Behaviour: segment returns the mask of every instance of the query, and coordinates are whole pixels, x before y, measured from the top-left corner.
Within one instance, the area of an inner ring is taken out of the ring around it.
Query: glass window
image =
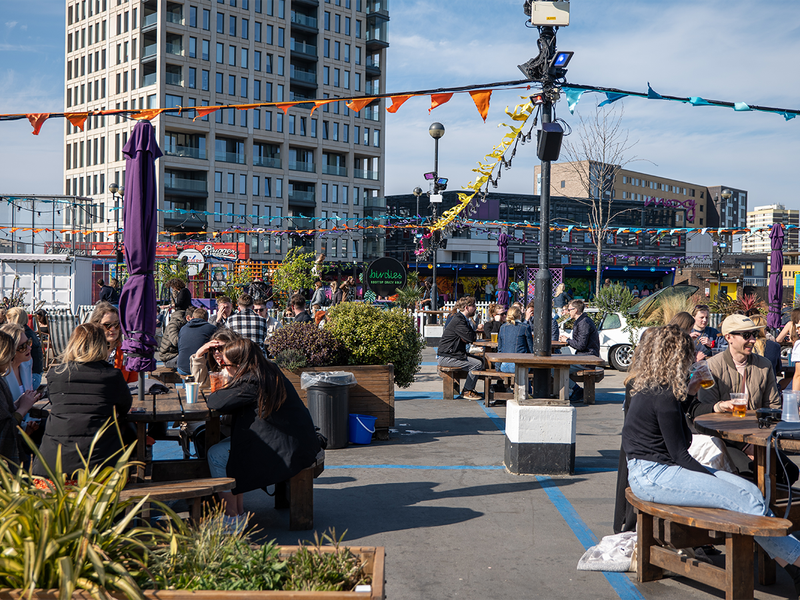
[[[197,44],[197,39],[194,37],[190,37],[189,40],[189,57],[192,58],[196,58],[196,54],[197,50],[196,48]]]
[[[335,41],[334,44],[334,59],[336,60],[340,60],[341,47],[341,43],[339,41]]]
[[[206,61],[209,61],[210,44],[209,40],[202,40],[202,59]]]
[[[273,26],[271,25],[267,25],[266,30],[266,36],[265,43],[270,45],[273,44]]]
[[[228,57],[229,62],[229,66],[236,66],[236,46],[230,45],[229,48],[229,59]]]
[[[328,39],[324,39],[323,42],[323,55],[326,59],[330,57],[330,40]]]
[[[380,147],[380,130],[378,129],[374,129],[373,132],[373,145],[376,147]]]
[[[233,173],[227,173],[227,187],[226,189],[227,193],[232,194],[234,193],[234,185],[235,181]],[[228,207],[228,212],[233,213],[233,204],[229,202]]]
[[[217,33],[224,34],[224,14],[218,11],[217,16],[217,25],[216,27]]]
[[[189,78],[188,87],[193,89],[196,88],[196,68],[190,66],[189,71]]]
[[[241,195],[246,195],[247,193],[246,187],[247,175],[245,174],[239,174],[239,189],[238,193]],[[240,204],[240,215],[244,215],[246,212],[246,205]]]
[[[207,31],[210,30],[210,10],[206,9],[203,9],[203,26],[202,28]]]
[[[242,19],[241,32],[241,37],[244,39],[249,39],[249,20],[247,19]]]
[[[254,129],[260,129],[260,117],[261,113],[260,109],[255,109],[252,111],[253,119],[253,125]]]
[[[236,36],[237,21],[236,16],[230,14],[229,19],[229,35],[232,36]]]
[[[277,198],[281,198],[282,196],[282,189],[283,179],[281,178],[276,178],[275,193],[275,197]],[[279,215],[276,211],[276,216],[280,216]]]
[[[282,48],[284,47],[284,34],[285,32],[284,28],[278,28],[278,46]]]
[[[209,90],[209,78],[210,74],[208,70],[202,70],[202,78],[201,82],[202,90],[207,91]]]
[[[254,40],[259,43],[263,40],[261,38],[262,36],[262,23],[257,21],[254,24]]]
[[[253,99],[257,101],[260,101],[261,97],[261,93],[260,92],[261,88],[261,84],[260,80],[255,80],[254,78],[253,87]]]
[[[197,7],[193,6],[190,6],[189,13],[189,26],[192,27],[196,28],[197,26]]]
[[[270,131],[272,130],[272,111],[265,111],[265,122],[264,126],[265,130]],[[267,85],[270,86],[269,82]]]
[[[235,83],[236,77],[233,75],[229,75],[228,95],[235,95]]]
[[[223,86],[223,74],[221,73],[216,73],[215,76],[215,92],[219,94],[220,94],[224,93]]]
[[[248,92],[248,78],[242,77],[240,80],[240,94],[242,98],[247,98]],[[246,115],[246,111],[242,111],[242,114]]]
[[[253,67],[255,71],[260,71],[261,69],[261,52],[259,51],[254,51],[254,65]]]
[[[222,193],[222,172],[215,172],[215,179],[214,188],[215,192]],[[215,201],[215,212],[221,212],[221,203]],[[214,219],[217,221],[221,220],[217,214]]]
[[[330,29],[330,12],[325,10],[324,15],[324,30],[329,31]]]
[[[219,64],[224,64],[224,46],[223,44],[218,42],[216,45],[216,62]]]
[[[247,69],[248,67],[248,52],[249,54],[248,48],[242,47],[241,49],[240,64],[241,68]]]
[[[344,61],[349,63],[350,61],[350,51],[351,47],[350,44],[345,44],[344,47]]]
[[[270,197],[271,195],[271,178],[269,177],[265,177],[264,180],[264,193],[265,197]],[[266,212],[265,215],[267,214]]]
[[[341,17],[338,13],[334,15],[335,30],[336,34],[341,32]]]
[[[259,196],[259,191],[260,177],[258,176],[252,176],[252,192],[253,196]],[[254,205],[254,214],[258,214],[258,205]]]

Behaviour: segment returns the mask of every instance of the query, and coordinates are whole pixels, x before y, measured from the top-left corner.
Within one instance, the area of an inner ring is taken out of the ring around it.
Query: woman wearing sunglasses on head
[[[108,360],[112,365],[123,373],[124,378],[127,383],[132,383],[138,381],[138,373],[134,372],[130,372],[125,369],[123,362],[124,354],[120,349],[122,342],[122,336],[118,309],[108,302],[99,302],[92,313],[89,322],[102,328],[108,345]]]
[[[242,523],[236,518],[244,514],[242,493],[287,480],[314,462],[320,449],[318,438],[310,414],[292,385],[275,364],[267,360],[256,344],[250,340],[242,338],[225,344],[221,365],[230,378],[224,387],[208,396],[208,408],[232,415],[232,432],[230,437],[210,448],[207,454],[212,477],[234,477],[237,485],[232,492],[221,493],[226,515],[233,525],[237,527]]]

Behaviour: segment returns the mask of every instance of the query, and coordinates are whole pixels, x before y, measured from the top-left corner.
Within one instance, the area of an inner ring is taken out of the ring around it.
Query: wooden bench
[[[674,506],[641,501],[629,487],[626,491],[626,499],[637,510],[637,575],[640,582],[652,581],[661,578],[666,570],[724,591],[727,600],[753,599],[754,591],[754,536],[786,536],[792,528],[791,521],[780,518],[749,515],[722,509]],[[665,541],[654,526],[654,520],[661,520],[687,534],[680,543],[680,547],[696,546],[707,544],[721,544],[724,536],[725,552],[725,567],[721,568],[679,554],[675,548],[669,548],[662,545]]]
[[[438,373],[443,382],[443,400],[453,400],[455,396],[460,395],[460,386],[459,381],[466,378],[468,376],[468,372],[462,369],[455,367],[446,367],[438,366]]]
[[[148,496],[150,500],[164,502],[182,499],[187,500],[190,505],[190,518],[197,522],[202,517],[202,510],[203,500],[210,497],[216,492],[232,490],[235,485],[235,478],[211,478],[166,482],[150,482],[130,484],[122,491],[120,496],[121,500],[125,500],[141,498]]]
[[[508,373],[492,370],[483,370],[481,371],[474,371],[473,374],[483,379],[484,383],[484,399],[487,406],[494,406],[498,400],[504,400],[513,399],[513,392],[497,392],[492,389],[492,382],[495,380],[501,381],[505,384],[513,386],[515,377],[514,373]]]
[[[584,383],[584,391],[583,400],[586,405],[593,405],[595,402],[595,384],[603,380],[604,378],[604,369],[591,369],[589,370],[582,370],[570,375],[570,378],[577,383]]]
[[[275,485],[275,509],[290,509],[290,514],[289,530],[308,530],[313,529],[313,480],[319,476],[324,470],[324,450],[319,454],[315,463],[301,471],[287,481],[281,482]]]

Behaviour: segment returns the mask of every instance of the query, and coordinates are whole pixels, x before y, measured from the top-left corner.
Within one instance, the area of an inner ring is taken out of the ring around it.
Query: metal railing
[[[281,168],[281,158],[276,158],[257,156],[253,156],[253,166],[258,166],[274,168]]]
[[[290,77],[302,81],[312,83],[316,83],[316,72],[305,71],[292,67],[290,71]]]
[[[206,149],[197,148],[197,147],[176,146],[172,149],[165,149],[164,153],[167,155],[187,158],[206,159],[207,157]]]
[[[143,76],[142,87],[146,87],[155,84],[157,80],[157,73],[148,74]]]
[[[375,171],[364,170],[358,169],[354,169],[354,177],[361,179],[375,180],[375,181],[379,180],[379,172]]]
[[[290,46],[291,51],[296,52],[300,52],[308,55],[317,56],[317,46],[303,42],[298,42],[294,39],[291,39]]]
[[[148,27],[157,24],[158,20],[158,14],[159,13],[155,12],[144,16],[143,27]]]
[[[174,43],[166,42],[166,53],[179,56],[183,56],[183,50],[182,43]]]
[[[315,172],[315,163],[311,162],[293,161],[289,160],[289,170],[293,171],[297,171],[313,173]]]
[[[317,28],[317,18],[293,12],[291,14],[291,22],[296,24],[303,25],[308,27]]]
[[[184,20],[182,12],[176,13],[170,12],[166,12],[166,18],[167,22],[182,25],[184,24]]]
[[[289,195],[289,202],[295,201],[310,202],[315,202],[315,193],[312,191],[308,191],[294,190]]]
[[[323,164],[323,174],[340,176],[345,177],[347,176],[347,167],[333,165]]]
[[[215,151],[215,161],[222,162],[232,163],[237,164],[245,164],[245,156],[242,154],[226,152]]]
[[[207,192],[207,182],[202,180],[193,180],[171,176],[167,173],[164,180],[165,184],[165,188],[179,190],[201,192]]]

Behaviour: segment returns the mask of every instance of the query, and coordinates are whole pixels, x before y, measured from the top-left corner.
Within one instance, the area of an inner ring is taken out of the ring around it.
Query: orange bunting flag
[[[330,103],[337,102],[340,100],[336,99],[327,99],[329,100],[314,101],[313,104],[314,105],[312,109],[310,114],[313,115],[314,112],[317,108]]]
[[[448,102],[452,97],[454,93],[450,93],[446,94],[431,94],[431,106],[429,109],[429,113],[434,109]]]
[[[85,123],[88,117],[88,112],[84,112],[80,113],[68,113],[64,115],[70,123],[83,131]]]
[[[365,107],[373,102],[376,98],[363,98],[365,99],[352,100],[351,102],[347,102],[346,105],[347,107],[357,113]]]
[[[43,124],[49,117],[51,113],[34,113],[26,115],[29,121],[33,127],[33,135],[38,135]]]
[[[288,114],[288,109],[299,103],[295,102],[284,102],[282,103],[276,103],[275,106],[282,110],[284,114]]]
[[[387,107],[387,111],[391,113],[396,113],[399,108],[410,98],[413,96],[411,95],[402,95],[400,96],[392,96],[391,98],[392,102],[391,106]]]
[[[195,108],[197,114],[193,119],[193,121],[199,118],[202,118],[214,112],[220,108],[220,106],[209,106],[207,107]]]
[[[145,120],[149,121],[158,116],[166,109],[145,109],[131,115],[131,118],[137,120]]]
[[[473,91],[469,92],[484,122],[486,123],[492,90],[487,91]]]
[[[257,108],[263,106],[262,104],[243,104],[239,105],[234,106],[240,110],[247,110]]]

